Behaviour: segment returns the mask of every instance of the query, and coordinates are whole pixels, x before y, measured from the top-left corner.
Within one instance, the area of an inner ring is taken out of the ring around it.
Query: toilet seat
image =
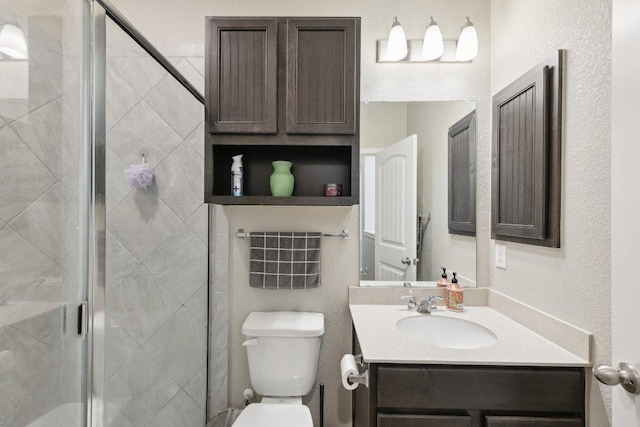
[[[233,427],[313,427],[313,423],[310,411],[307,406],[299,404],[265,403],[255,403],[247,406],[241,413],[233,425]]]

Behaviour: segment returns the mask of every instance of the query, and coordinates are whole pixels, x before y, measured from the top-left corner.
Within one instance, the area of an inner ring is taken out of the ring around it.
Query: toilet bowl
[[[296,312],[254,312],[249,314],[243,325],[242,331],[246,338],[243,345],[247,350],[251,383],[256,392],[264,396],[261,402],[248,405],[242,412],[233,425],[235,427],[313,427],[312,417],[309,408],[302,404],[302,397],[310,392],[315,384],[321,337],[324,332],[324,318],[322,313]]]

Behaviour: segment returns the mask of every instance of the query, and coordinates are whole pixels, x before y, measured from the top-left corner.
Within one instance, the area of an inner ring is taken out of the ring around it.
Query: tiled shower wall
[[[203,126],[204,110],[202,105],[141,49],[128,40],[114,24],[108,24],[107,29],[107,271],[106,289],[107,299],[105,426],[204,427],[207,395],[208,253],[208,206],[203,204]],[[204,83],[203,46],[171,46],[169,50],[159,47],[178,69],[202,92]],[[154,185],[145,190],[133,189],[123,177],[128,165],[140,163],[143,155],[156,176]]]
[[[51,2],[54,9],[49,16],[44,6],[38,15],[28,14],[29,2],[13,3],[19,10],[0,9],[0,28],[6,23],[17,25],[25,32],[29,55],[27,60],[16,60],[0,55],[0,197],[0,426],[45,426],[49,427],[78,426],[82,417],[83,342],[77,332],[77,308],[83,297],[80,268],[82,233],[80,214],[82,206],[81,191],[78,184],[81,171],[78,161],[80,152],[78,106],[81,71],[81,1]]]

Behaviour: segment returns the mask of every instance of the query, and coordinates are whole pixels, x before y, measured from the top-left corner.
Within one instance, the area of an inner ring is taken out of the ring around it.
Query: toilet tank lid
[[[243,335],[258,337],[315,337],[323,335],[324,331],[324,313],[280,311],[282,312],[251,312],[243,324],[242,331]]]

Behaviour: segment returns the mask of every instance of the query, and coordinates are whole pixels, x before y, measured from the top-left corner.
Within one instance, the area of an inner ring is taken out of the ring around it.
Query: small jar
[[[329,183],[324,185],[324,196],[327,197],[332,197],[341,196],[342,194],[342,185],[340,184],[333,183]]]

